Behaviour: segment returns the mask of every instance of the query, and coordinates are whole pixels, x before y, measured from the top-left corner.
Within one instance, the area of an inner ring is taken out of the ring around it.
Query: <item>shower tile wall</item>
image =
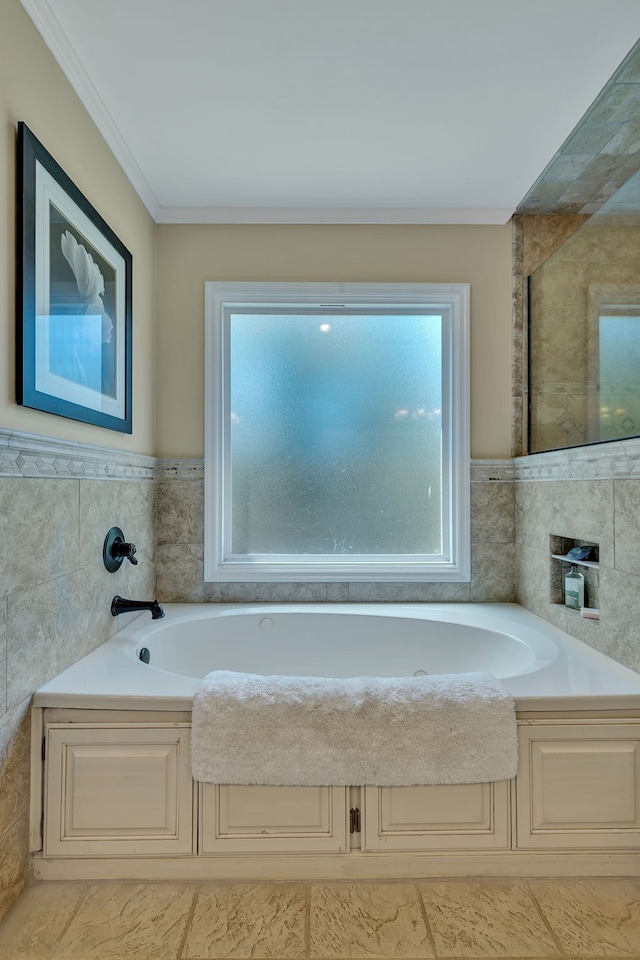
[[[0,916],[1,920],[28,880],[29,753],[29,706],[33,690],[110,637],[118,627],[109,610],[113,594],[152,597],[155,587],[154,489],[152,460],[93,448],[85,455],[77,443],[64,459],[64,445],[40,441],[34,444],[25,436],[23,450],[15,448],[16,434],[0,446],[0,851]],[[125,564],[117,574],[109,575],[102,564],[102,545],[108,528],[118,524],[138,548],[139,565]],[[122,479],[97,478],[122,475]]]
[[[528,397],[527,328],[527,278],[584,223],[590,218],[585,215],[519,215],[512,217],[512,258],[513,280],[512,315],[512,455],[519,456],[527,451],[527,438],[526,434]]]
[[[531,417],[531,448],[535,450],[554,449],[598,439],[601,429],[608,430],[602,437],[632,435],[640,433],[640,390],[634,382],[626,383],[617,394],[620,410],[611,413],[610,427],[600,421],[600,404],[608,402],[606,385],[601,399],[598,389],[597,361],[601,314],[606,312],[606,304],[635,303],[638,295],[638,262],[640,255],[640,233],[637,224],[593,218],[572,236],[531,277],[532,318],[529,347],[531,358],[530,393]]]
[[[576,453],[570,458],[565,450],[562,464],[550,454],[544,454],[516,460],[516,578],[518,602],[543,618],[634,670],[640,671],[640,479],[619,476],[624,471],[637,474],[640,441],[628,441],[623,445],[611,445],[615,451],[607,458],[603,448],[598,473],[606,475],[598,479],[584,478],[584,471],[595,472],[593,465]],[[577,617],[563,607],[550,603],[551,587],[550,539],[552,535],[598,543],[600,552],[599,591],[600,622],[594,622]]]
[[[160,599],[169,602],[268,602],[323,601],[384,602],[440,601],[445,602],[506,602],[514,600],[514,504],[512,461],[472,461],[471,491],[472,571],[471,583],[438,584],[434,583],[239,583],[223,584],[205,583],[203,578],[204,488],[202,460],[159,460],[157,471],[157,588]]]
[[[640,440],[593,445],[521,457],[526,448],[526,351],[525,332],[526,298],[524,289],[526,278],[581,226],[585,217],[564,215],[549,216],[519,215],[513,218],[514,236],[514,427],[516,528],[515,537],[515,574],[517,602],[583,641],[633,669],[640,670],[640,528]],[[599,623],[580,619],[551,603],[550,540],[550,535],[597,542],[600,546],[599,607],[602,615]]]
[[[640,100],[640,41],[638,41],[534,184],[519,205],[518,212],[531,214],[560,213],[591,214],[598,211],[640,168],[639,140],[637,119]]]

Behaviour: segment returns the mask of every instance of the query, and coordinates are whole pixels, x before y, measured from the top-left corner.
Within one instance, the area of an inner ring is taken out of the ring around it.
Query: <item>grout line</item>
[[[612,478],[612,569],[616,571],[616,482],[615,478]],[[600,593],[600,581],[598,584],[598,593]],[[600,597],[598,600],[598,605],[600,602]]]
[[[427,913],[424,899],[421,892],[420,885],[416,883],[415,887],[417,892],[419,904],[420,904],[423,920],[425,924],[427,935],[432,952],[432,957],[437,958],[438,954],[435,943],[435,939],[431,928]]]
[[[526,887],[544,924],[557,947],[559,952],[559,957],[563,958],[567,956],[544,911],[540,905],[536,896],[531,887],[531,885],[527,880]]]
[[[0,670],[0,674],[3,678],[3,697],[2,702],[5,708],[0,711],[0,716],[4,716],[8,711],[8,678],[9,674],[8,667],[8,651],[9,645],[8,636],[7,613],[7,596],[5,595],[0,600],[0,608],[1,612],[0,621],[0,629],[4,638],[4,652],[2,669]]]
[[[176,955],[177,958],[182,958],[186,946],[186,942],[190,931],[197,902],[201,888],[201,884],[196,884],[188,917],[185,926],[184,932],[178,949]]]
[[[311,957],[311,901],[312,885],[310,882],[305,884],[306,890],[305,932],[305,956],[306,960]]]

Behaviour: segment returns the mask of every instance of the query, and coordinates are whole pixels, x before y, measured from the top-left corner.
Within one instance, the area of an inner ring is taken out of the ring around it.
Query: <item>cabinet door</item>
[[[636,723],[584,723],[567,721],[546,725],[533,723],[520,726],[520,770],[517,780],[517,845],[521,848],[559,848],[637,847],[640,839],[640,726]]]
[[[341,787],[254,786],[200,784],[200,801],[201,853],[222,855],[235,852],[346,852],[348,848],[348,833],[347,788]]]
[[[363,834],[363,849],[370,851],[417,851],[451,849],[507,849],[509,845],[509,781],[495,783],[401,787],[364,787]]]
[[[189,726],[185,724],[127,727],[116,724],[83,725],[48,726],[46,738],[44,855],[48,856],[185,854],[192,852],[193,789],[190,769]]]

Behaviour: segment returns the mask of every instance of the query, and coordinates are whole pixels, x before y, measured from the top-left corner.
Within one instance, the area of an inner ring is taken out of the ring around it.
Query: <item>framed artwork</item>
[[[132,256],[104,220],[23,122],[18,124],[17,245],[17,293],[16,380],[18,404],[124,433],[132,433],[131,389],[132,373]]]

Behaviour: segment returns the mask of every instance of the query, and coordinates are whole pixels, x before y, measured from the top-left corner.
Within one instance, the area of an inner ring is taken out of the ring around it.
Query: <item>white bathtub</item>
[[[189,710],[198,679],[217,669],[268,674],[330,676],[404,676],[479,671],[494,673],[512,693],[520,710],[640,708],[640,676],[514,604],[166,604],[166,618],[154,622],[145,613],[103,645],[45,685],[34,696],[34,706]],[[149,665],[139,659],[143,647],[150,652]]]

